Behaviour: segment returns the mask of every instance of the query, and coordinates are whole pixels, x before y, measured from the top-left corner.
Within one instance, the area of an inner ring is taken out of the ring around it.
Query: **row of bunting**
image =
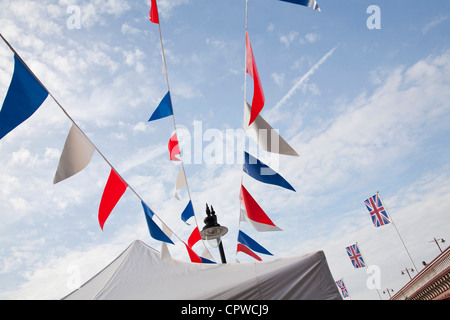
[[[242,236],[241,223],[244,222],[248,223],[258,232],[282,231],[268,216],[252,196],[244,185],[243,181],[243,173],[260,182],[281,187],[295,192],[295,190],[282,176],[267,165],[244,150],[244,158],[243,171],[241,179],[240,202],[240,213],[237,252],[242,252],[250,256],[259,261],[263,260],[253,251],[267,255],[273,255],[257,243],[252,243],[252,247],[242,240]],[[260,114],[264,108],[265,102],[265,97],[254,54],[250,39],[246,20],[245,38],[245,80],[248,74],[253,80],[253,93],[251,106],[247,101],[246,93],[246,79],[244,84],[245,89],[244,104],[244,130],[249,137],[254,140],[261,149],[267,152],[282,155],[298,157],[299,155],[271,126]],[[320,9],[315,0],[280,0],[282,1],[302,5],[320,11]],[[248,1],[246,1],[246,19],[248,15]]]
[[[265,99],[255,59],[246,27],[246,68],[245,72],[253,78],[253,85],[254,91],[252,105],[248,104],[244,98],[244,130],[262,149],[268,152],[291,156],[299,156],[297,152],[280,136],[260,114],[265,104]],[[282,231],[271,220],[241,182],[240,199],[240,222],[248,222],[257,232],[276,231]],[[267,165],[244,150],[244,157],[243,172],[258,181],[277,186],[296,192],[294,188],[278,173]],[[238,235],[236,252],[242,252],[260,261],[262,260],[255,252],[268,255],[273,255],[240,229]],[[148,121],[153,121],[168,117],[174,117],[169,90]],[[169,157],[171,161],[182,161],[176,131],[169,141],[168,147],[169,151]],[[176,179],[174,197],[178,199],[178,191],[188,186],[183,165]],[[156,0],[152,0],[152,4],[150,12],[150,21],[159,25],[159,17]],[[309,7],[321,11],[315,0],[302,0],[290,1],[280,0]],[[194,216],[191,201],[182,216],[182,220],[186,222],[190,217]],[[194,230],[188,244],[194,244],[201,239],[198,226]],[[164,65],[162,70],[167,74],[167,69],[165,65],[164,51],[161,37],[161,45]]]
[[[196,223],[187,243],[171,231],[169,227],[151,209],[138,194],[117,171],[108,160],[92,142],[55,98],[35,75],[5,38],[0,34],[2,39],[14,54],[14,70],[11,82],[0,112],[0,140],[34,114],[49,96],[50,96],[72,122],[72,126],[67,137],[53,182],[57,184],[75,175],[88,166],[95,152],[99,154],[111,168],[110,173],[101,198],[98,214],[98,221],[102,230],[111,213],[128,188],[140,199],[151,237],[162,242],[161,256],[170,256],[166,244],[175,244],[171,239],[172,234],[185,245],[191,261],[195,263],[214,263],[213,259],[206,247],[202,255],[198,255],[192,248],[201,238],[191,198],[180,218],[189,226],[188,221],[193,217]],[[264,96],[248,34],[246,29],[246,71],[254,80],[254,91],[252,107],[245,101],[244,111],[246,127],[244,128],[247,134],[259,144],[265,151],[294,156],[298,156],[294,149],[259,115],[264,105]],[[240,202],[241,208],[240,221],[248,222],[258,231],[281,231],[269,218],[243,185],[241,184]],[[175,132],[168,143],[169,157],[171,161],[182,161],[177,135],[163,46],[161,36],[161,46],[163,58],[163,70],[166,75],[168,91],[148,121],[152,121],[172,116],[174,124]],[[244,151],[245,157],[243,171],[256,180],[295,191],[293,187],[280,175],[258,159]],[[262,260],[254,251],[263,254],[272,254],[239,229],[237,252],[243,252],[258,260]],[[188,186],[183,164],[175,183],[174,197],[179,200],[178,191]],[[150,21],[159,25],[159,15],[156,0],[151,0]],[[280,0],[309,7],[321,11],[314,0]],[[154,221],[156,216],[161,223],[163,229]],[[260,132],[270,132],[265,136]]]

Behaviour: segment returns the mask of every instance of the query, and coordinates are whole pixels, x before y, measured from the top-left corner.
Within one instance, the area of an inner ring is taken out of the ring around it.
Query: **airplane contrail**
[[[314,74],[317,70],[334,52],[336,48],[336,47],[332,49],[319,60],[309,71],[302,76],[288,92],[275,106],[274,108],[269,111],[271,113],[276,112],[296,91],[305,81],[309,79],[310,76]]]

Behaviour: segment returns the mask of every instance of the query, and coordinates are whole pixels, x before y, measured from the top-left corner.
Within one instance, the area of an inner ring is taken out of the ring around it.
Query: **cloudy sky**
[[[296,193],[242,177],[246,187],[282,232],[258,233],[245,223],[239,227],[275,255],[267,260],[324,250],[334,279],[343,278],[353,299],[388,299],[382,289],[399,290],[410,279],[400,271],[413,266],[393,225],[375,228],[362,201],[379,191],[417,268],[440,253],[432,238],[443,238],[449,241],[450,153],[448,138],[450,131],[450,4],[445,2],[367,0],[319,1],[322,12],[274,0],[249,0],[248,30],[267,103],[261,114],[301,156],[281,156],[275,159],[262,152],[258,156],[270,160],[295,189]],[[190,196],[182,189],[179,202],[172,196],[179,165],[169,162],[167,144],[175,128],[170,118],[146,122],[168,90],[163,73],[158,26],[147,21],[151,0],[127,2],[115,0],[5,0],[0,3],[0,31],[111,164],[179,237],[187,240],[191,231],[179,218]],[[97,220],[98,206],[111,168],[97,152],[86,170],[58,185],[52,183],[71,122],[50,97],[31,118],[0,141],[0,299],[60,299],[96,274],[138,238],[158,250],[161,245],[150,237],[139,199],[128,189],[101,231]],[[239,219],[239,194],[242,171],[242,137],[238,135],[243,123],[245,30],[245,0],[159,0],[160,20],[177,128],[184,133],[182,149],[189,189],[199,227],[203,227],[205,202],[213,205],[221,223],[230,229],[223,241],[228,260],[234,263]],[[357,241],[368,264],[377,267],[380,291],[368,289],[366,269],[354,269],[344,249]],[[14,68],[13,55],[7,46],[0,42],[0,101],[6,95]],[[170,249],[175,259],[189,260],[184,247],[178,243]],[[367,10],[372,5],[378,5],[379,17]],[[237,260],[244,262],[253,260],[239,252]],[[251,102],[251,80],[247,83],[247,100]],[[215,259],[221,261],[216,249],[209,248]],[[204,251],[200,243],[193,249]]]

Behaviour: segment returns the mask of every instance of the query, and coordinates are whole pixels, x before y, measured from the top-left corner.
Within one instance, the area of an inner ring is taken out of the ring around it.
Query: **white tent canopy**
[[[66,300],[195,300],[282,300],[286,299],[311,300],[332,300],[341,298],[328,266],[324,253],[320,251],[302,256],[278,259],[263,262],[228,264],[196,264],[174,260],[166,261],[161,259],[159,252],[149,247],[140,241],[135,241],[115,260],[80,288],[64,298]]]

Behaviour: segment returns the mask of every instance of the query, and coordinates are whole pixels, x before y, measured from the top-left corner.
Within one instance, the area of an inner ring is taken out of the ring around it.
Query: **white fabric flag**
[[[263,118],[260,114],[253,123],[248,127],[251,111],[251,106],[245,101],[244,112],[244,129],[249,136],[263,149],[269,152],[299,157],[299,155]]]
[[[256,231],[261,232],[284,231],[277,226],[273,226],[256,222],[257,221],[254,221],[249,218],[245,209],[241,208],[240,211],[240,222],[245,222],[250,224]]]
[[[168,248],[168,246],[166,242],[162,242],[161,244],[161,248],[160,255],[161,259],[167,261],[171,261],[172,259],[172,257]],[[162,228],[162,230],[170,239],[172,235],[172,233],[168,227],[163,223]]]
[[[75,124],[73,124],[66,141],[54,180],[54,185],[80,172],[89,164],[96,149]]]
[[[174,192],[174,197],[178,200],[180,200],[179,195],[178,197],[177,191],[183,188],[187,187],[187,184],[185,172],[183,167],[181,167],[181,169],[177,177],[176,184]]]
[[[214,261],[214,259],[211,254],[209,250],[206,247],[201,256],[201,257],[205,258],[211,261]]]

